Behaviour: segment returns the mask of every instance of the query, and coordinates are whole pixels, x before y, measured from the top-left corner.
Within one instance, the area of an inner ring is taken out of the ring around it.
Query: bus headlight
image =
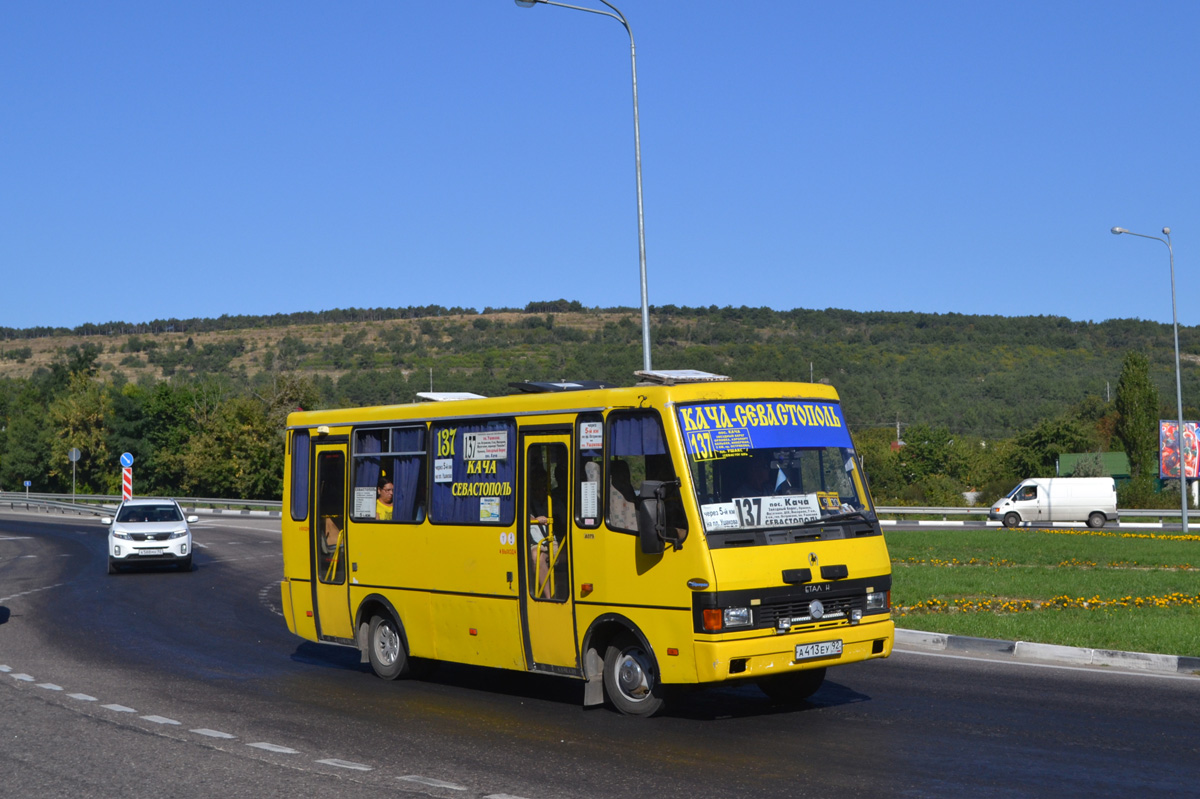
[[[746,607],[735,607],[723,609],[723,623],[725,627],[731,627],[746,626],[750,625],[752,620],[750,608]]]
[[[887,592],[873,592],[867,594],[866,601],[866,610],[871,611],[886,610],[888,607],[888,596]]]

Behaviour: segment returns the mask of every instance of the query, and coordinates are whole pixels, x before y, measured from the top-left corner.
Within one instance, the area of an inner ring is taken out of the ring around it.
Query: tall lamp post
[[[1120,227],[1112,227],[1111,232],[1115,235],[1126,234],[1156,240],[1165,244],[1169,251],[1174,339],[1175,369],[1177,396],[1177,407],[1178,421],[1176,445],[1179,456],[1182,526],[1183,532],[1186,536],[1188,529],[1188,516],[1186,470],[1186,451],[1184,447],[1184,425],[1182,408],[1180,358],[1176,304],[1175,279],[1173,261],[1173,250],[1170,240],[1170,227],[1163,227],[1162,232],[1166,238],[1136,233]]]
[[[628,33],[630,41],[632,76],[637,211],[639,244],[643,361],[643,370],[651,371],[651,363],[646,260],[644,231],[642,185],[638,110],[636,64],[636,54],[633,34],[628,22],[620,10],[607,0],[598,0],[612,11],[607,11],[562,3],[551,0],[515,0],[516,5],[525,8],[531,8],[538,4],[542,4],[578,10],[610,17],[620,22]]]

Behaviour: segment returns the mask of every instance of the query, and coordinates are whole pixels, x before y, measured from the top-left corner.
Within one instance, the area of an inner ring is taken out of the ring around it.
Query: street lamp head
[[[1169,236],[1171,232],[1170,228],[1165,226],[1162,230],[1163,234]]]
[[[1118,235],[1129,232],[1125,229],[1120,227],[1111,227],[1111,234]]]
[[[515,4],[520,7],[525,8],[532,8],[536,4],[538,0],[514,0]]]

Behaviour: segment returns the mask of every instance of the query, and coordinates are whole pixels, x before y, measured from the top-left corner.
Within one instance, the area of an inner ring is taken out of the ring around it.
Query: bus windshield
[[[706,531],[772,528],[792,528],[841,519],[873,520],[874,514],[860,474],[850,437],[837,402],[760,401],[743,403],[715,403],[680,407],[678,411],[693,483]]]

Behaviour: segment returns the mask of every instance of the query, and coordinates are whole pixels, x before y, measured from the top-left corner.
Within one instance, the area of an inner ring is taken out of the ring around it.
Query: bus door
[[[353,640],[353,625],[350,617],[347,579],[346,504],[346,447],[344,442],[332,445],[321,441],[314,448],[315,468],[311,470],[314,480],[315,511],[311,516],[311,528],[314,578],[312,583],[314,593],[313,602],[319,639]]]
[[[520,527],[523,545],[519,547],[523,564],[520,574],[521,609],[524,621],[526,658],[531,669],[573,674],[578,673],[578,665],[571,572],[570,445],[570,435],[522,435],[523,465],[523,510]]]

